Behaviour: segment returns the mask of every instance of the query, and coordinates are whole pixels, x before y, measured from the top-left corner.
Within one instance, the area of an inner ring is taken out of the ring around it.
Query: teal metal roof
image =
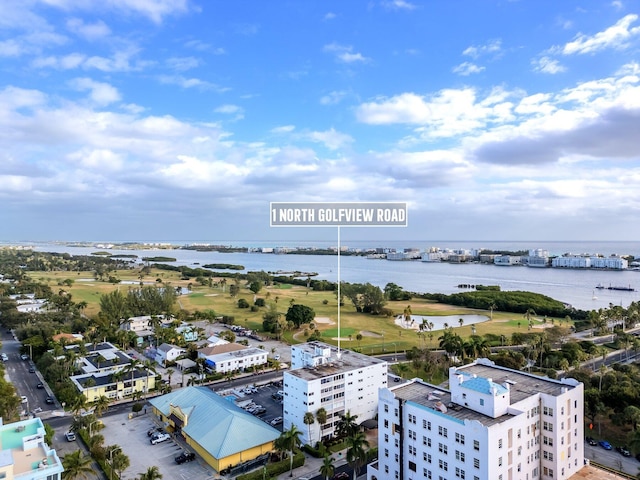
[[[492,394],[492,388],[495,388],[496,392],[496,395],[506,394],[508,391],[505,387],[497,383],[488,380],[488,379],[480,377],[474,377],[476,378],[471,378],[462,382],[460,386],[485,394]]]
[[[188,422],[182,431],[206,450],[214,457],[219,459],[272,441],[279,437],[281,432],[223,398],[206,387],[186,387],[153,399],[148,402],[168,417],[171,404],[180,407],[188,416]]]

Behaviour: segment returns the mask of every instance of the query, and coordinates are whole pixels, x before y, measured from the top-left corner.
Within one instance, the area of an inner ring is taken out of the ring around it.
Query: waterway
[[[608,271],[546,268],[532,268],[520,266],[507,267],[474,263],[465,264],[431,263],[416,261],[396,261],[367,259],[361,256],[340,256],[340,270],[337,256],[285,254],[200,252],[191,250],[114,250],[109,251],[114,255],[138,255],[138,259],[159,255],[177,258],[170,264],[196,267],[212,263],[240,264],[246,268],[241,272],[256,271],[297,271],[318,273],[314,278],[355,283],[369,283],[383,288],[388,283],[393,282],[410,292],[450,294],[469,290],[458,288],[459,284],[484,285],[498,285],[505,291],[519,290],[540,293],[585,310],[605,308],[611,304],[626,307],[632,302],[640,301],[640,271]],[[557,242],[552,245],[519,242],[498,243],[481,245],[486,248],[501,248],[511,250],[533,248],[547,248],[552,255],[567,252],[632,254],[640,259],[640,243],[631,242],[573,243]],[[100,249],[93,247],[74,247],[58,244],[33,244],[34,249],[41,251],[88,255]],[[455,245],[440,243],[420,243],[423,249],[428,245],[474,248],[478,244],[457,241]],[[599,285],[633,287],[636,291],[602,290],[594,288]],[[244,246],[239,244],[225,243],[229,245]]]

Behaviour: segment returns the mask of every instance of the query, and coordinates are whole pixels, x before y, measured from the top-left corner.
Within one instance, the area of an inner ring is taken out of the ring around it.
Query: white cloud
[[[84,54],[76,53],[72,53],[67,55],[59,57],[52,56],[46,57],[37,57],[32,62],[32,66],[36,68],[52,68],[62,70],[70,70],[79,68],[83,65],[87,58]]]
[[[110,28],[101,20],[91,24],[85,23],[81,18],[73,18],[66,21],[66,25],[68,30],[76,34],[77,35],[89,40],[94,40],[106,37],[111,34]]]
[[[325,95],[320,98],[320,104],[325,105],[335,105],[339,103],[346,97],[347,93],[346,91],[332,91]]]
[[[70,82],[72,87],[80,91],[89,91],[92,102],[99,106],[105,106],[118,101],[122,98],[121,97],[117,89],[106,83],[97,82],[89,78],[76,78]]]
[[[306,138],[314,142],[323,143],[329,150],[337,150],[353,142],[353,138],[346,134],[337,131],[333,128],[326,131],[314,131],[306,134]]]
[[[462,53],[463,55],[472,57],[472,58],[476,59],[482,56],[490,54],[498,54],[502,51],[501,42],[500,38],[495,40],[490,40],[487,44],[467,47]]]
[[[619,10],[623,9],[624,7],[623,3],[622,2],[618,0],[615,0],[611,2],[611,5],[614,9]]]
[[[629,14],[624,17],[614,25],[592,36],[581,34],[561,48],[561,52],[566,55],[594,53],[606,49],[623,49],[628,47],[631,41],[640,34],[640,27],[630,27],[638,19],[638,15],[634,14]]]
[[[469,75],[482,72],[486,68],[483,66],[479,66],[473,63],[469,62],[464,62],[452,69],[452,72],[458,74],[462,76],[469,76]]]
[[[111,150],[107,149],[84,149],[80,151],[70,153],[68,157],[70,160],[77,163],[84,168],[95,170],[118,171],[122,169],[124,164],[124,160],[122,155]]]
[[[490,92],[484,99],[478,100],[476,91],[471,87],[461,89],[444,89],[428,97],[421,96],[414,93],[406,93],[362,104],[357,108],[356,113],[358,120],[365,123],[381,125],[390,124],[399,124],[418,125],[416,132],[425,137],[449,137],[468,133],[494,123],[501,124],[511,119],[513,105],[505,99],[513,93],[502,92],[499,96],[495,91]]]
[[[174,70],[180,71],[184,71],[192,69],[198,67],[200,64],[200,60],[194,57],[172,57],[168,59],[167,58],[166,63],[168,67]]]
[[[278,134],[284,134],[289,133],[295,130],[295,126],[291,125],[285,125],[283,126],[275,127],[271,129],[271,133]]]
[[[392,9],[403,10],[413,10],[417,8],[417,6],[405,0],[385,0],[381,2],[384,7]]]
[[[128,14],[132,13],[144,16],[148,18],[155,23],[162,23],[165,17],[171,16],[187,12],[189,8],[189,4],[188,0],[105,0],[98,3],[92,0],[40,0],[45,4],[62,9],[66,11],[85,10],[93,11],[97,7],[108,10],[109,9],[116,10],[123,13]]]
[[[365,63],[371,60],[370,59],[357,52],[353,52],[353,46],[340,45],[335,42],[324,46],[323,49],[326,52],[333,53],[338,61],[345,63],[352,63],[356,62]]]
[[[566,68],[562,65],[561,65],[557,59],[553,59],[547,56],[542,57],[537,59],[532,60],[533,70],[537,72],[552,74],[560,73],[566,71]]]
[[[218,107],[214,110],[217,113],[221,113],[227,115],[232,115],[234,120],[240,120],[244,118],[244,109],[237,105],[230,104],[226,104]]]
[[[229,90],[230,89],[196,78],[188,78],[178,75],[161,75],[159,78],[160,83],[171,85],[176,85],[186,89],[192,88],[196,88],[204,90],[213,90],[221,93]]]
[[[329,12],[325,14],[323,18],[325,19],[323,20],[332,20],[336,18],[337,16],[336,14],[332,12]]]

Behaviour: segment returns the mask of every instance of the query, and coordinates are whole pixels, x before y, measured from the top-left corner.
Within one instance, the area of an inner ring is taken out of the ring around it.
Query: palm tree
[[[315,417],[313,413],[311,412],[307,412],[304,414],[303,421],[308,427],[308,443],[311,444],[311,434],[310,429],[311,425],[315,422]]]
[[[318,441],[322,440],[321,439],[322,431],[322,427],[326,424],[327,420],[327,410],[321,407],[317,410],[315,415],[320,427],[319,430],[319,437]]]
[[[93,459],[89,456],[83,456],[81,449],[74,452],[68,453],[62,457],[62,462],[64,469],[62,476],[62,480],[72,480],[89,479],[94,473],[93,469],[91,465]]]
[[[528,322],[529,328],[531,328],[533,320],[532,320],[536,313],[533,309],[529,308],[525,313],[524,316]]]
[[[329,478],[333,477],[335,470],[334,464],[335,458],[325,455],[321,466],[319,470],[320,475],[326,480],[329,480]]]
[[[490,311],[490,320],[494,319],[493,318],[493,311],[498,308],[497,307],[495,304],[496,303],[491,303],[488,308]]]
[[[292,477],[294,451],[300,446],[301,442],[300,437],[302,434],[302,432],[298,430],[295,424],[292,424],[290,428],[284,431],[281,436],[285,437],[284,438],[284,445],[286,449],[289,453],[290,461],[290,477]]]
[[[345,414],[341,416],[340,420],[336,423],[338,424],[336,428],[338,437],[349,437],[353,436],[358,433],[360,428],[356,421],[358,415],[352,415],[348,409]]]
[[[357,473],[361,466],[365,464],[366,460],[366,450],[369,446],[369,444],[364,433],[359,432],[354,435],[347,438],[346,442],[348,447],[347,454],[347,461],[354,470],[353,475],[353,480],[357,479]]]
[[[146,472],[142,473],[139,473],[139,475],[138,480],[159,480],[163,478],[163,476],[160,472],[157,466],[153,466],[148,468]]]
[[[98,398],[98,399],[93,402],[94,410],[95,415],[99,417],[108,409],[110,403],[110,399],[103,395],[99,397]]]

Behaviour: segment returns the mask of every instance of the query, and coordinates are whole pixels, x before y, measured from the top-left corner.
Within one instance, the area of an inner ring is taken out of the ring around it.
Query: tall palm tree
[[[365,434],[361,432],[357,432],[356,434],[347,438],[346,441],[348,447],[347,452],[347,461],[354,470],[353,473],[353,480],[357,479],[357,473],[361,466],[365,464],[366,460],[366,450],[369,446],[369,443],[366,438]]]
[[[319,470],[320,475],[326,480],[334,476],[335,471],[334,462],[336,460],[328,455],[325,455],[321,466]]]
[[[327,410],[321,407],[317,410],[315,415],[320,427],[319,430],[319,437],[318,441],[322,440],[321,439],[322,431],[322,427],[326,424],[327,420]]]
[[[284,431],[281,436],[285,437],[284,438],[284,445],[289,453],[290,461],[290,477],[293,477],[292,471],[293,469],[293,459],[295,450],[300,446],[301,442],[300,437],[303,433],[299,430],[298,430],[295,424],[292,424],[290,428]]]
[[[163,478],[163,476],[160,472],[157,466],[153,466],[148,468],[146,472],[142,473],[139,473],[139,475],[138,480],[159,480]]]
[[[62,457],[62,464],[64,468],[62,475],[62,480],[79,480],[83,479],[86,480],[90,478],[90,475],[94,474],[93,468],[91,467],[92,459],[90,456],[83,456],[81,449],[67,454]]]
[[[304,424],[306,424],[308,428],[308,443],[311,444],[311,433],[310,428],[313,423],[315,423],[315,417],[313,413],[311,412],[306,412],[304,415],[303,420]]]
[[[336,430],[339,437],[349,437],[354,435],[359,432],[360,428],[356,421],[359,415],[351,415],[350,410],[347,410],[345,414],[341,416],[340,420],[337,422],[337,426]]]

